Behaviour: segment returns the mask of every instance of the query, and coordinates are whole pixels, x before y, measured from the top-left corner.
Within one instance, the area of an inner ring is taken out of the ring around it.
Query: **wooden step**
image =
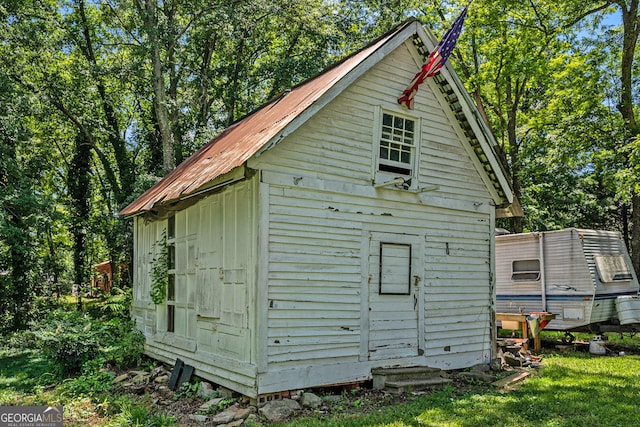
[[[438,368],[434,368],[423,366],[416,366],[412,367],[386,368],[376,368],[372,369],[373,387],[375,389],[385,389],[387,383],[397,381],[439,378],[442,370]]]
[[[423,378],[411,379],[392,381],[388,381],[383,388],[392,394],[399,394],[423,390],[448,384],[452,382],[451,379],[439,377],[435,377],[431,378]]]

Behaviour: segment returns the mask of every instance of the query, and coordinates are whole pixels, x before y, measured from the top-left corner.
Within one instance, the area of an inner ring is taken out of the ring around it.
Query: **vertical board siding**
[[[152,337],[156,332],[156,325],[155,316],[150,315],[156,311],[150,297],[151,281],[151,272],[153,265],[153,261],[159,252],[159,248],[156,243],[160,241],[166,222],[162,221],[148,222],[137,216],[134,220],[134,270],[133,303],[133,317],[138,328],[143,332],[146,337]]]
[[[166,220],[145,222],[142,218],[136,218],[136,249],[140,260],[136,260],[136,308],[133,316],[148,329],[153,324],[153,333],[147,333],[147,353],[171,364],[177,357],[198,368],[198,375],[251,396],[255,394],[255,370],[252,358],[252,335],[250,325],[253,321],[255,297],[257,238],[257,180],[253,178],[237,183],[221,192],[210,195],[197,203],[175,214],[176,234],[170,241],[175,244],[175,333],[166,333],[166,304],[157,305],[147,304],[153,245],[166,227]]]

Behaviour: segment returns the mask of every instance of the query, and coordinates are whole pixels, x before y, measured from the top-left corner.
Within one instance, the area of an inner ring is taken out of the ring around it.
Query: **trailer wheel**
[[[561,338],[563,344],[570,344],[574,342],[575,340],[575,336],[569,332],[565,332],[565,335]]]

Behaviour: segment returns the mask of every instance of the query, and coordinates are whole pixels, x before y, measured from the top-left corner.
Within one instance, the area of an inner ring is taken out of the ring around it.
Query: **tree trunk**
[[[517,123],[517,115],[519,107],[519,86],[518,81],[514,84],[509,76],[508,78],[505,93],[505,101],[507,109],[507,134],[511,164],[511,174],[513,194],[515,199],[521,199],[520,166],[519,158],[520,156],[520,145],[517,139],[516,127]],[[511,233],[521,233],[523,230],[523,221],[521,217],[510,217]]]
[[[76,144],[74,156],[71,166],[68,172],[67,183],[69,192],[72,216],[71,232],[73,237],[73,258],[74,282],[80,286],[85,285],[88,281],[88,270],[86,249],[87,231],[89,223],[90,209],[90,162],[92,145],[79,133],[76,138]]]
[[[640,272],[640,195],[634,194],[632,198],[632,209],[631,218],[633,225],[632,229],[631,248],[631,254],[632,264],[636,272]]]
[[[175,168],[175,161],[173,135],[169,121],[169,117],[162,59],[161,41],[160,41],[158,20],[157,16],[158,10],[158,6],[155,0],[144,0],[144,5],[140,2],[136,2],[143,19],[144,25],[144,30],[148,38],[149,47],[152,65],[152,76],[154,96],[153,104],[162,142],[163,158],[163,173],[166,175]]]
[[[625,146],[633,139],[638,137],[639,131],[634,111],[633,98],[633,82],[632,77],[634,62],[635,51],[640,30],[640,20],[638,16],[638,0],[630,0],[628,10],[626,2],[622,1],[617,2],[621,9],[623,21],[623,43],[620,80],[621,84],[620,102],[618,108],[623,118],[625,127]],[[631,222],[632,226],[630,247],[633,266],[637,274],[640,273],[640,196],[635,189],[632,200]],[[628,162],[633,162],[633,159],[628,159]]]
[[[108,98],[103,76],[95,72],[100,68],[97,63],[89,26],[86,16],[84,4],[84,0],[79,0],[78,4],[80,13],[84,45],[80,47],[91,67],[90,67],[100,98],[107,125],[106,127],[108,140],[113,150],[119,173],[119,184],[115,181],[110,183],[117,203],[120,205],[128,198],[132,191],[135,181],[135,173],[132,161],[125,142],[120,133],[120,129],[115,108]]]
[[[169,122],[168,115],[168,109],[166,103],[166,92],[162,67],[160,47],[157,39],[153,42],[152,49],[153,73],[154,99],[154,105],[161,137],[163,150],[163,174],[166,175],[175,168],[175,159],[173,141],[173,136]]]
[[[627,203],[622,203],[621,208],[621,212],[622,234],[625,245],[630,250],[630,239],[629,216],[629,211]]]

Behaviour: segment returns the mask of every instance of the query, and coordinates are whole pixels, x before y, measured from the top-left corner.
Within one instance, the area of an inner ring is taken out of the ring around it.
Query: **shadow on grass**
[[[288,426],[305,427],[335,426],[346,427],[366,426],[387,427],[491,427],[498,426],[539,427],[565,427],[620,426],[637,425],[640,418],[640,407],[637,403],[640,399],[640,356],[593,358],[580,353],[566,356],[547,358],[540,374],[529,378],[514,390],[507,393],[489,387],[481,391],[460,392],[451,387],[394,406],[381,406],[359,414],[336,414],[332,416],[294,420]]]
[[[55,383],[60,379],[51,374],[54,370],[54,365],[36,351],[32,350],[26,350],[11,349],[7,350],[0,350],[0,390],[7,389],[23,393],[32,393],[35,386],[44,386]]]
[[[549,426],[618,426],[635,425],[640,417],[640,407],[636,404],[640,396],[640,384],[637,373],[640,369],[640,357],[612,358],[591,358],[582,354],[559,358],[546,364],[541,375],[527,380],[514,391],[504,394],[498,392],[470,395],[455,399],[445,407],[424,410],[417,418],[420,426],[451,426],[464,427],[487,426]]]

